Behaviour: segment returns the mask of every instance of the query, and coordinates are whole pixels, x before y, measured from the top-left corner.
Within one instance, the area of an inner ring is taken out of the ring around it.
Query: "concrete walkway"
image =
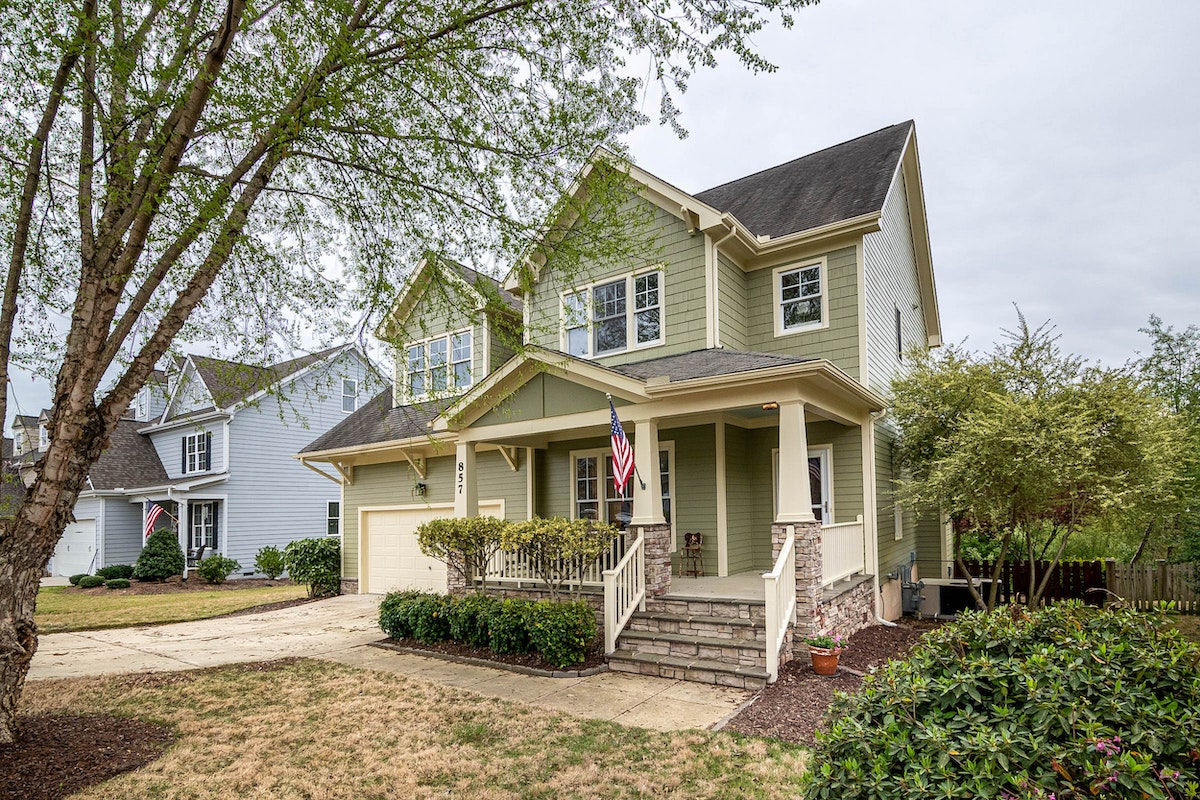
[[[751,697],[749,692],[673,680],[608,672],[585,678],[545,678],[384,650],[368,645],[384,637],[377,624],[378,596],[348,595],[271,612],[160,626],[43,635],[27,678],[31,680],[152,671],[171,671],[297,656],[321,658],[360,668],[391,672],[587,718],[603,719],[661,730],[678,730],[717,727]]]

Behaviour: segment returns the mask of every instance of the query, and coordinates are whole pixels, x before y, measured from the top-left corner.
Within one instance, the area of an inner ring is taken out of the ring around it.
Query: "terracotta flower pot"
[[[810,646],[809,648],[813,671],[817,674],[827,676],[836,674],[840,657],[840,649],[823,648]]]

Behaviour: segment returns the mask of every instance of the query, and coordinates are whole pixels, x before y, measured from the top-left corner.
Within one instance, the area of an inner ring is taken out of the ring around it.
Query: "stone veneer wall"
[[[819,521],[792,523],[776,523],[772,525],[772,558],[777,560],[787,536],[787,527],[794,527],[796,538],[796,604],[795,617],[796,621],[791,647],[785,647],[785,651],[793,648],[806,637],[819,630],[817,626],[817,617],[822,594],[821,583],[822,557],[822,531]]]
[[[867,575],[857,585],[822,599],[818,607],[816,619],[817,630],[834,635],[840,635],[846,638],[874,622],[873,603],[874,583]]]
[[[353,579],[341,578],[341,594],[359,594],[359,583],[358,579]]]
[[[671,584],[671,557],[670,548],[672,537],[672,529],[669,525],[656,525],[634,526],[645,540],[644,552],[646,597],[658,597],[669,592]]]

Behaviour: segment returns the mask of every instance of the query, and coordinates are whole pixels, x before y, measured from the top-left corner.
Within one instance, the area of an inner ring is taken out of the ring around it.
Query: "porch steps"
[[[671,596],[647,601],[647,611],[636,613],[618,639],[617,649],[609,658],[609,669],[739,688],[758,689],[766,685],[765,607],[761,601],[720,600]]]

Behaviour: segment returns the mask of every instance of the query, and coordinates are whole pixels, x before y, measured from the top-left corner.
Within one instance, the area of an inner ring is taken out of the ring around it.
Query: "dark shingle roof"
[[[881,209],[913,122],[907,121],[696,194],[696,198],[721,211],[731,213],[754,234],[777,237],[848,219]]]
[[[272,385],[341,349],[345,346],[340,345],[326,350],[269,366],[261,367],[196,355],[190,356],[218,408],[227,408]]]
[[[410,405],[392,407],[392,389],[386,389],[344,420],[304,448],[300,453],[309,453],[388,441],[401,440],[430,434],[429,424],[445,408],[452,404],[457,398],[448,398]]]
[[[443,258],[443,262],[458,271],[464,280],[482,294],[485,299],[497,297],[512,310],[519,314],[522,312],[522,301],[517,296],[503,288],[502,284],[492,277],[461,264]]]
[[[104,490],[162,485],[168,482],[168,476],[149,437],[138,433],[138,428],[145,424],[132,420],[121,420],[112,434],[109,445],[88,473],[94,490]]]
[[[609,367],[616,372],[643,380],[664,376],[673,381],[678,381],[732,374],[754,370],[805,363],[814,359],[810,358],[722,349],[707,349]]]

